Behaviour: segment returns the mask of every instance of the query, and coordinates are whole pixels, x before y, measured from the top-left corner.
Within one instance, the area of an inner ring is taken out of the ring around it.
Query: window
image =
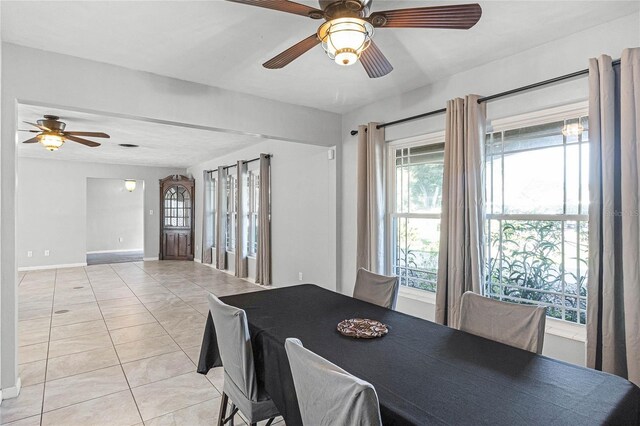
[[[183,186],[177,185],[171,187],[166,191],[164,199],[164,223],[166,227],[191,227],[191,203],[189,191]]]
[[[391,144],[388,153],[390,171],[389,175],[390,181],[389,217],[390,221],[390,266],[392,273],[399,277],[400,285],[433,292],[436,288],[438,259],[444,154],[443,134],[420,142],[408,144]]]
[[[259,200],[260,180],[259,170],[249,170],[248,187],[249,202],[248,219],[248,233],[249,233],[247,241],[248,247],[248,252],[249,256],[255,256],[257,252],[258,238],[258,230],[259,226],[258,215]]]
[[[227,203],[226,218],[226,250],[230,252],[235,252],[236,236],[237,206],[237,180],[235,176],[229,173],[227,177],[226,198]]]
[[[516,128],[507,128],[489,133],[486,139],[486,192],[487,202],[486,239],[487,276],[485,294],[496,299],[520,303],[531,303],[547,307],[547,316],[582,324],[586,323],[586,291],[588,248],[588,170],[589,154],[587,120],[584,111],[562,119],[555,118],[548,122]],[[565,129],[574,129],[573,134],[562,134]]]
[[[209,205],[207,210],[208,214],[208,220],[210,224],[211,245],[215,248],[216,246],[216,223],[217,201],[217,179],[213,178],[211,181],[209,199]]]

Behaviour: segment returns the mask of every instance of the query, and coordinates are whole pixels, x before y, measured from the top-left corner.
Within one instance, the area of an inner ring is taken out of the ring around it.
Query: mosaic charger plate
[[[349,337],[360,338],[365,338],[369,339],[383,336],[388,333],[388,327],[384,324],[376,320],[357,318],[347,319],[340,322],[337,326],[337,330],[342,334]]]

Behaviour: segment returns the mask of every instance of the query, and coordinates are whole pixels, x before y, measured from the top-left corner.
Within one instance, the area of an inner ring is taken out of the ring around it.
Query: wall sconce
[[[128,179],[126,180],[125,181],[125,187],[129,192],[133,192],[135,190],[136,186],[136,180]]]

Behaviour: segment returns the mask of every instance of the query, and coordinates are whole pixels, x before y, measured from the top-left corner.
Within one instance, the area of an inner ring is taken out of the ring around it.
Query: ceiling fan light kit
[[[65,142],[63,137],[59,135],[50,133],[43,133],[37,137],[40,144],[44,146],[47,150],[51,151],[55,151],[59,149]]]
[[[373,0],[319,0],[320,9],[315,8],[287,0],[227,0],[234,2],[295,14],[317,20],[322,19],[327,21],[318,28],[317,33],[299,42],[263,64],[267,69],[281,69],[320,43],[328,56],[340,66],[349,66],[360,61],[370,78],[378,78],[390,73],[394,68],[373,41],[374,28],[427,28],[450,29],[471,29],[479,20],[483,12],[479,4],[467,4],[400,9],[375,12],[368,14]]]

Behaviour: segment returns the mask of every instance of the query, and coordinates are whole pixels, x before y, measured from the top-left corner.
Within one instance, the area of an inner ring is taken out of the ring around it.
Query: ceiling
[[[188,127],[178,124],[166,124],[130,118],[115,117],[48,107],[19,104],[18,109],[19,129],[33,129],[22,121],[34,122],[46,114],[58,115],[66,125],[67,130],[104,132],[110,135],[110,139],[87,138],[101,143],[101,147],[91,148],[69,141],[57,151],[49,152],[39,144],[18,144],[18,157],[44,158],[49,159],[104,163],[185,168],[200,163],[205,159],[215,158],[266,140],[259,137]],[[29,139],[33,134],[25,132],[19,132],[19,142]],[[124,148],[117,144],[137,144],[139,148]]]
[[[472,30],[379,29],[373,38],[396,69],[381,79],[369,79],[359,63],[349,67],[340,67],[332,63],[318,46],[282,70],[266,70],[261,64],[298,41],[314,33],[319,23],[304,17],[219,0],[194,2],[186,1],[2,1],[1,30],[4,41],[108,63],[301,105],[342,113],[382,98],[429,84],[457,72],[492,61],[579,31],[639,11],[640,1],[480,1],[484,16]],[[372,11],[408,7],[457,3],[425,1],[390,1],[374,0]],[[301,1],[312,6],[318,6],[315,1]]]

